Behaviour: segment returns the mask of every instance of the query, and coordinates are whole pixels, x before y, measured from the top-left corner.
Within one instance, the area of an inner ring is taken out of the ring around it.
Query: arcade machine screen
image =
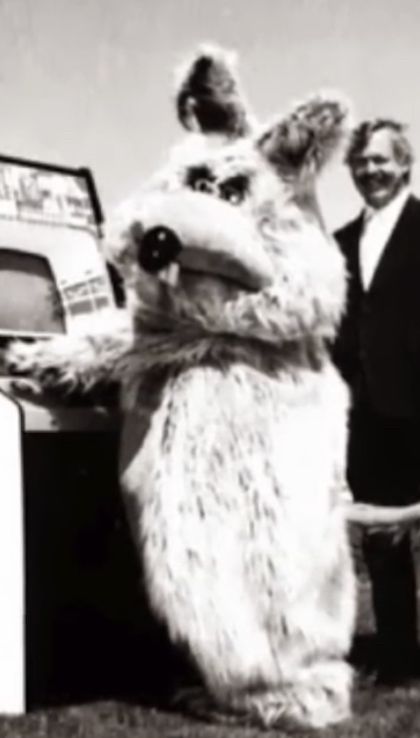
[[[15,332],[32,334],[43,333],[53,334],[65,332],[64,312],[59,292],[48,259],[39,255],[8,249],[0,246],[0,312],[2,329],[11,335]]]

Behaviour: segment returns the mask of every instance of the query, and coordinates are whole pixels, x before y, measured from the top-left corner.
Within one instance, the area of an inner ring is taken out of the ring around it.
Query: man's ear
[[[344,100],[337,97],[332,98],[319,95],[311,98],[294,108],[290,114],[276,122],[264,132],[258,139],[257,146],[263,154],[283,176],[292,176],[300,171],[304,166],[310,166],[317,171],[321,169],[338,147],[348,131],[349,125],[349,105]]]
[[[187,130],[199,130],[205,133],[215,133],[234,138],[242,136],[249,132],[250,126],[246,105],[239,88],[238,80],[235,73],[235,55],[215,46],[208,45],[200,48],[191,61],[185,66],[178,76],[176,96],[176,104],[178,116],[181,123]]]

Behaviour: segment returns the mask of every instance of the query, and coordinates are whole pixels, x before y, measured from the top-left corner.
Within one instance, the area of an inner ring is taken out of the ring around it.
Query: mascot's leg
[[[283,619],[283,632],[271,633],[271,642],[278,661],[277,670],[272,672],[271,677],[257,689],[245,689],[237,694],[232,704],[238,709],[251,715],[266,727],[295,725],[293,726],[320,728],[343,721],[350,716],[351,704],[352,670],[344,659],[350,648],[355,616],[355,583],[351,559],[343,527],[341,527],[341,542],[335,562],[321,582],[299,600],[294,609],[289,611],[287,621]],[[331,542],[332,550],[337,550],[337,540]]]
[[[190,705],[195,712],[217,713],[215,705],[223,712],[236,714],[266,727],[294,726],[320,728],[343,721],[350,716],[352,671],[344,658],[350,647],[354,616],[354,579],[347,545],[343,545],[335,566],[330,569],[323,582],[300,600],[287,618],[277,618],[279,631],[261,624],[251,601],[233,586],[230,597],[231,606],[216,618],[209,617],[210,608],[202,612],[201,627],[194,627],[191,621],[182,636],[189,645],[214,701],[213,705],[195,694]]]

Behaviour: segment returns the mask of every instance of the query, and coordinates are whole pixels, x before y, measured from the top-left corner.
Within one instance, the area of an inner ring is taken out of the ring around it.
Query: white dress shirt
[[[362,283],[365,290],[369,287],[378,264],[388,241],[405,205],[410,194],[409,187],[404,187],[392,201],[382,208],[376,209],[367,206],[364,211],[364,224],[360,240],[359,253],[360,267]]]

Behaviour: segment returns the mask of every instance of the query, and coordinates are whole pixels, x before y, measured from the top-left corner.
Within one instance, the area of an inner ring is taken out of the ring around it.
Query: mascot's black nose
[[[174,261],[182,249],[182,245],[180,240],[174,231],[164,226],[156,226],[141,234],[141,238],[137,239],[136,234],[133,233],[134,240],[139,242],[138,261],[141,267],[146,271],[150,273],[155,273],[168,266]]]

